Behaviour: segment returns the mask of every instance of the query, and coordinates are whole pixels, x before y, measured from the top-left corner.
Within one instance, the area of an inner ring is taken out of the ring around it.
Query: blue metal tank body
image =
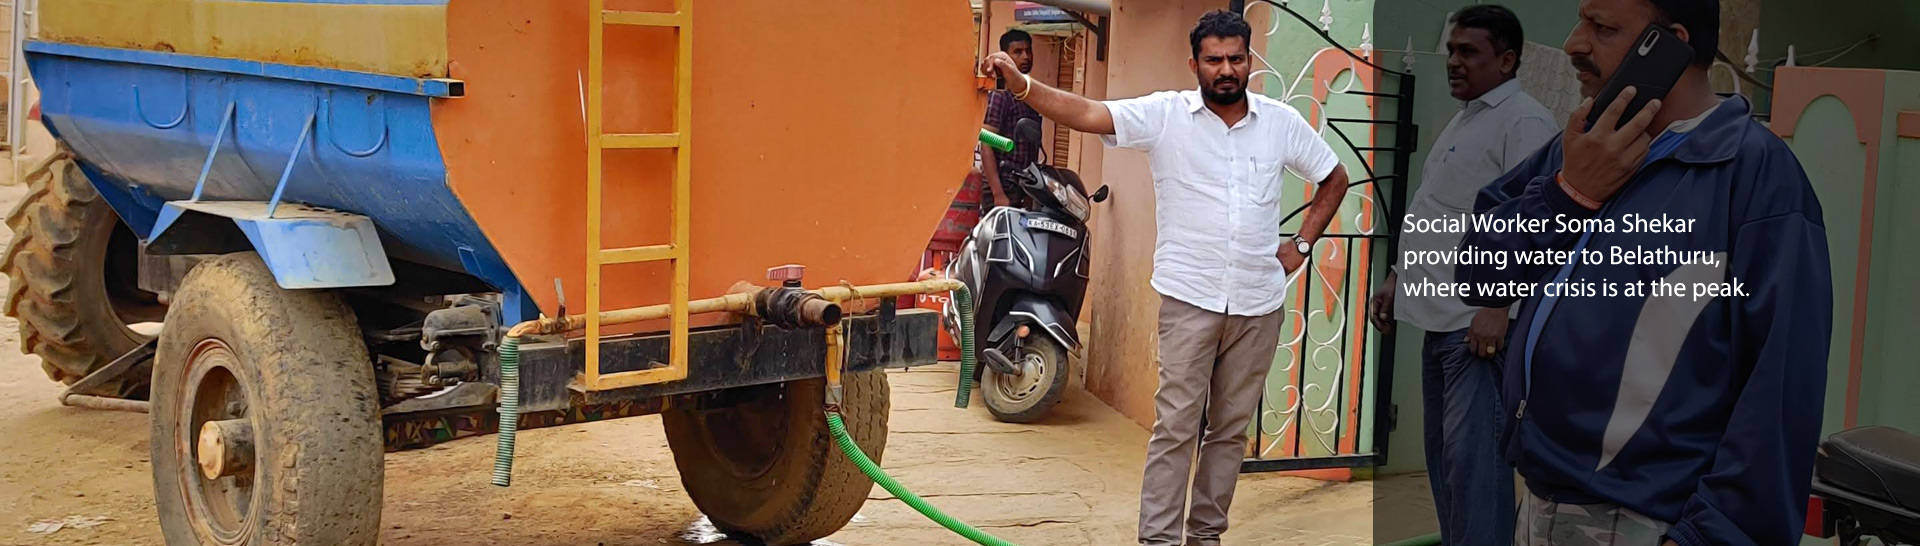
[[[462,83],[188,55],[38,42],[26,45],[28,65],[42,93],[41,112],[48,129],[69,146],[93,184],[133,230],[150,241],[165,202],[190,199],[205,168],[203,201],[269,201],[280,188],[282,200],[365,215],[377,226],[380,242],[392,258],[474,276],[506,295],[507,320],[520,320],[538,312],[514,275],[451,190],[430,116],[433,102],[461,93]],[[210,164],[206,160],[225,123],[226,127]]]

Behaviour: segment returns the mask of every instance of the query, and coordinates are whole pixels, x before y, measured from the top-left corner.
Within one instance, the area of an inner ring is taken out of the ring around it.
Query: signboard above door
[[[1075,22],[1074,18],[1068,15],[1066,11],[1056,7],[1048,6],[1033,2],[1020,1],[1014,3],[1015,11],[1015,20],[1019,22],[1034,23]]]

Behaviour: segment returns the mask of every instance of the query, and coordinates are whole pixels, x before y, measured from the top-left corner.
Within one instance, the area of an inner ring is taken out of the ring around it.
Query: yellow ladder
[[[585,108],[587,144],[587,260],[585,372],[577,381],[577,387],[590,391],[612,389],[680,380],[688,376],[690,216],[690,187],[692,39],[691,0],[675,0],[673,13],[604,10],[604,0],[588,0],[590,21]],[[631,134],[602,133],[605,24],[675,28],[676,37],[674,132]],[[669,366],[608,374],[600,374],[601,308],[601,272],[605,265],[670,260],[673,271],[670,290],[671,322]],[[605,149],[675,149],[675,168],[671,193],[671,244],[620,248],[602,248],[602,156]]]

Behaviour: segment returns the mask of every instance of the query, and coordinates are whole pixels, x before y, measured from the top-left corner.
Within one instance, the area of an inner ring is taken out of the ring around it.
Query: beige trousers
[[[1142,488],[1139,540],[1142,545],[1218,544],[1228,525],[1227,514],[1246,449],[1246,433],[1276,351],[1283,312],[1252,318],[1211,312],[1163,295],[1159,316],[1160,382],[1155,394],[1156,418],[1148,448]]]

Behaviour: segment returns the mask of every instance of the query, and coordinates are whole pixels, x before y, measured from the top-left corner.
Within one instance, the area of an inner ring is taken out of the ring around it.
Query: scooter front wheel
[[[1035,335],[1022,341],[1021,357],[1014,361],[1019,370],[1019,374],[1003,374],[989,368],[984,371],[981,382],[981,395],[989,411],[997,420],[1015,423],[1029,423],[1039,420],[1063,398],[1068,382],[1068,360],[1066,350],[1051,338]]]

